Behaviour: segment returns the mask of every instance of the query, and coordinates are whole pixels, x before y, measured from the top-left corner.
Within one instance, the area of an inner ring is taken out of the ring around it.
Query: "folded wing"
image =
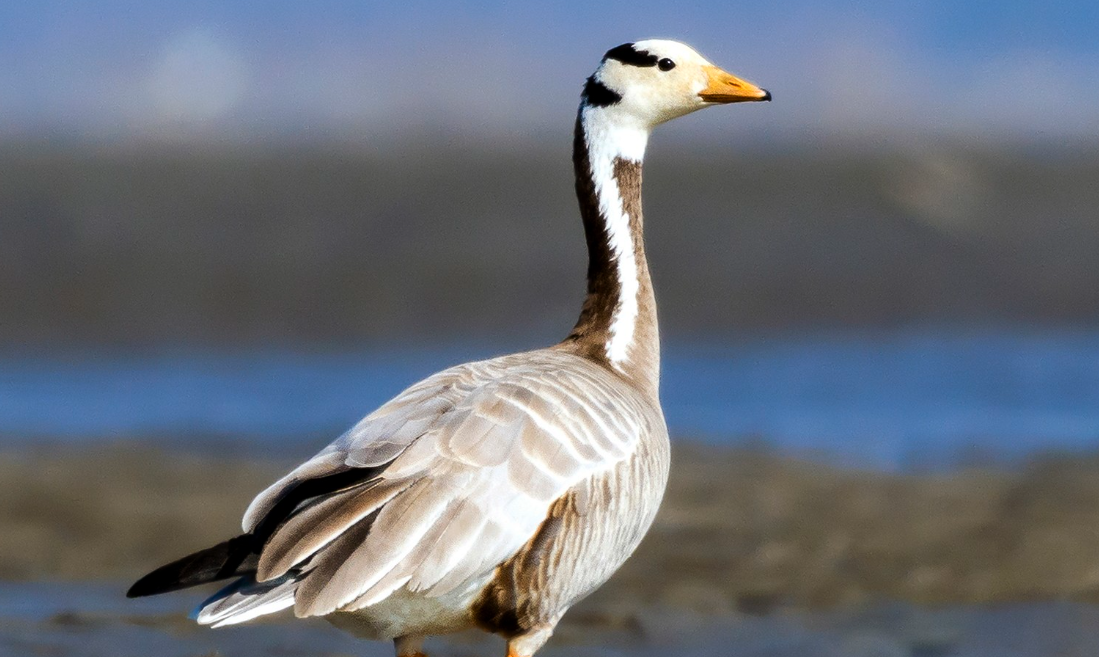
[[[294,606],[298,616],[323,615],[338,610],[352,610],[375,604],[402,587],[432,597],[480,587],[493,569],[518,551],[537,531],[555,500],[590,477],[608,470],[634,453],[642,433],[651,429],[645,404],[606,371],[568,354],[546,351],[473,363],[446,370],[412,387],[363,420],[347,434],[256,498],[245,516],[244,530],[255,531],[286,494],[304,481],[358,468],[378,473],[349,487],[306,502],[277,527],[262,548],[256,577],[261,583],[298,572]]]

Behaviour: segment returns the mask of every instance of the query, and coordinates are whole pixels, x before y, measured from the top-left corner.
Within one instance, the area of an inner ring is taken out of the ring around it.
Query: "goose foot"
[[[516,636],[510,639],[507,644],[508,648],[507,657],[533,657],[534,653],[545,644],[552,634],[554,626],[548,624],[531,629],[527,633]]]
[[[399,637],[394,640],[394,645],[396,657],[428,657],[422,651],[424,638],[417,636],[407,636],[405,637]]]

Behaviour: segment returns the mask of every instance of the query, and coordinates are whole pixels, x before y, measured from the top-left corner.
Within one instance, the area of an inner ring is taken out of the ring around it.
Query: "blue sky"
[[[675,128],[686,134],[706,135],[719,127],[727,137],[959,134],[1037,140],[1069,139],[1099,135],[1099,2],[809,2],[558,2],[553,4],[408,2],[249,2],[234,0],[186,2],[46,0],[0,6],[0,135],[48,134],[111,139],[294,135],[352,135],[367,140],[422,130],[462,131],[474,135],[553,134],[570,123],[580,84],[606,49],[624,41],[656,36],[686,40],[719,64],[774,91],[776,102],[769,107],[737,108],[736,130],[728,130],[727,119],[701,116]]]

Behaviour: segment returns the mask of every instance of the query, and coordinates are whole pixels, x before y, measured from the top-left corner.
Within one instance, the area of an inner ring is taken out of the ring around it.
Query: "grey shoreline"
[[[786,610],[816,610],[855,607],[882,600],[941,605],[1052,600],[1099,602],[1099,457],[1036,458],[1014,469],[971,468],[935,475],[890,474],[847,469],[755,449],[723,449],[676,442],[668,494],[652,531],[625,567],[575,611],[590,623],[610,628],[628,625],[640,610],[661,607],[708,614],[764,614]],[[208,456],[126,443],[95,447],[0,450],[0,581],[126,581],[160,564],[234,535],[248,500],[293,464],[287,460]]]

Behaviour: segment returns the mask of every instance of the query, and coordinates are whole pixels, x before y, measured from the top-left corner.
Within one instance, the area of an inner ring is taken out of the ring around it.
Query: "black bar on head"
[[[626,43],[609,50],[604,56],[604,61],[608,59],[613,59],[624,64],[643,67],[649,67],[656,66],[658,61],[658,57],[644,50],[636,50],[634,43]]]

